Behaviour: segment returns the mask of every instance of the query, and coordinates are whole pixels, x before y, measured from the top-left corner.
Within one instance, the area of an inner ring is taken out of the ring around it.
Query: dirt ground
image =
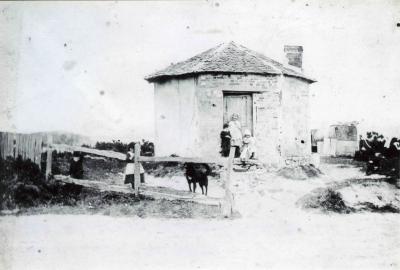
[[[323,175],[305,180],[295,180],[279,177],[275,174],[262,171],[247,173],[233,173],[233,192],[235,196],[235,209],[240,213],[239,217],[232,219],[206,219],[202,218],[184,219],[149,218],[96,215],[36,215],[4,216],[0,217],[0,269],[241,269],[400,269],[400,223],[399,214],[364,211],[345,213],[322,212],[318,209],[305,209],[299,205],[299,200],[319,188],[338,186],[352,179],[379,179],[376,175],[366,177],[359,167],[349,164],[320,164]],[[184,189],[186,182],[180,177],[172,177],[166,186],[174,183]],[[384,192],[394,200],[399,200],[395,189],[390,184]],[[354,200],[348,186],[343,191],[345,202]],[[150,178],[149,184],[159,180]]]

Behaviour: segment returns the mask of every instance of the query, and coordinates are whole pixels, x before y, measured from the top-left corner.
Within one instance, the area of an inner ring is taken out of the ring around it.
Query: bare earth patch
[[[110,211],[110,216],[103,212],[80,215],[55,215],[51,214],[37,215],[6,216],[0,217],[0,238],[2,242],[0,253],[0,264],[5,269],[26,269],[27,264],[32,269],[397,269],[400,265],[400,223],[398,214],[365,210],[360,203],[359,210],[348,213],[337,211],[306,211],[296,204],[302,198],[315,192],[330,189],[335,192],[327,196],[338,201],[332,205],[352,204],[355,209],[357,203],[368,201],[381,206],[398,199],[398,193],[392,186],[373,175],[366,177],[359,167],[352,164],[343,167],[339,164],[323,164],[320,169],[324,174],[301,181],[294,180],[279,176],[272,172],[258,171],[247,173],[234,173],[232,177],[233,192],[235,196],[235,208],[242,216],[235,219],[205,219],[201,215],[194,215],[189,219],[182,216],[171,218],[145,214],[142,218],[131,210],[118,209],[114,215],[113,204],[103,209]],[[144,208],[148,211],[167,212],[174,210],[179,216],[182,205],[171,205],[160,203],[157,207]],[[181,176],[172,176],[166,183],[175,183],[185,189]]]

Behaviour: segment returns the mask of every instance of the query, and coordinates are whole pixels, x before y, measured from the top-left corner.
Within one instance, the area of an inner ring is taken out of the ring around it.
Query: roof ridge
[[[255,54],[262,59],[266,60],[267,61],[271,64],[275,66],[273,67],[281,71],[280,72],[280,73],[286,75],[292,75],[292,76],[304,78],[312,81],[316,81],[313,79],[312,79],[304,74],[301,70],[301,72],[294,69],[269,57],[268,57],[261,53],[248,49],[249,50],[253,53]],[[241,46],[247,49],[247,48],[241,45],[239,46]]]
[[[170,65],[166,68],[153,73],[144,78],[150,82],[158,79],[156,78],[180,76],[187,74],[191,74],[211,72],[237,73],[266,74],[281,74],[301,78],[315,83],[315,80],[308,77],[302,73],[284,66],[283,64],[268,57],[260,53],[232,41],[225,43],[221,43],[216,46],[198,54],[186,60]]]
[[[204,52],[204,53],[213,51],[216,52],[220,52],[221,48],[225,47],[224,46],[224,43],[220,43],[220,44]],[[196,68],[198,69],[203,66],[204,66],[204,60],[203,62],[199,62],[195,65],[194,65],[193,69],[195,70]],[[198,55],[200,55],[199,53]],[[209,56],[208,58],[210,58]]]
[[[273,63],[274,64],[273,62],[275,62],[279,64],[278,62],[260,53],[253,50],[249,49],[246,47],[242,45],[238,45],[241,47],[245,50],[247,51],[247,53],[255,57],[258,57],[265,61],[266,60]],[[282,74],[282,71],[278,69],[275,66],[273,67],[278,73]],[[270,64],[272,63],[268,63]]]

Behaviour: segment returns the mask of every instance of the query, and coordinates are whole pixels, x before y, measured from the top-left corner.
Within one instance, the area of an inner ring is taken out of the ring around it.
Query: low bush
[[[329,188],[318,188],[311,193],[306,195],[299,200],[297,204],[303,208],[308,209],[318,209],[324,212],[348,213],[353,210],[346,206],[340,193],[339,193],[333,189]]]
[[[28,160],[24,161],[19,156],[15,161],[10,158],[5,159],[0,159],[0,209],[12,209],[18,206],[32,206],[37,204],[40,199],[43,187],[45,186],[45,178],[38,165]]]
[[[95,146],[94,147],[95,149],[104,150],[108,150],[122,153],[126,153],[129,149],[130,144],[124,143],[119,140],[113,140],[110,142],[96,142]],[[140,144],[141,146],[141,155],[146,156],[154,156],[154,143],[151,142],[143,139]]]

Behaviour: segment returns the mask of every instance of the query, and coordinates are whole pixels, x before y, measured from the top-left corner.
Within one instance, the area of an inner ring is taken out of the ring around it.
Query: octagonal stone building
[[[233,113],[239,114],[243,129],[249,129],[252,133],[256,140],[258,157],[263,163],[276,164],[288,159],[308,159],[311,153],[311,139],[309,125],[309,87],[315,80],[303,74],[301,70],[303,50],[301,46],[285,46],[287,65],[282,64],[243,46],[230,42],[212,48],[185,61],[173,64],[166,68],[150,75],[145,78],[148,82],[154,83],[155,119],[155,155],[160,156],[169,156],[173,154],[184,157],[216,157],[220,155],[220,134],[224,123],[228,122]]]

